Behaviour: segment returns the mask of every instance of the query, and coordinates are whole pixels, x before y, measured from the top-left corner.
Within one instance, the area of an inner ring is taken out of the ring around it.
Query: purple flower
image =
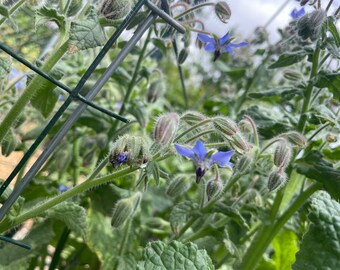
[[[299,10],[297,10],[296,8],[292,10],[291,14],[290,14],[293,19],[297,19],[304,15],[305,13],[305,12],[304,8],[302,8]]]
[[[223,53],[228,52],[233,54],[233,48],[243,47],[244,46],[248,45],[248,43],[247,42],[243,42],[235,44],[236,43],[231,43],[230,36],[229,32],[221,38],[214,38],[207,36],[209,35],[202,34],[198,34],[198,39],[204,43],[208,43],[205,47],[206,52],[207,51],[214,51],[214,61]]]
[[[227,152],[223,152],[219,151],[215,153],[212,151],[207,152],[207,151],[203,143],[199,139],[196,144],[192,149],[183,147],[175,143],[175,148],[180,155],[187,157],[193,160],[196,167],[196,182],[199,183],[201,179],[209,168],[215,163],[220,167],[234,166],[234,164],[230,162],[230,158],[231,158],[235,151],[231,150]]]

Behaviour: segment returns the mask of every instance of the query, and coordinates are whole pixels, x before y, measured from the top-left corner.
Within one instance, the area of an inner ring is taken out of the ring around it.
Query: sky
[[[208,22],[206,26],[208,31],[214,32],[216,35],[222,36],[228,31],[232,30],[232,36],[239,36],[241,39],[251,37],[256,27],[263,26],[269,21],[273,14],[280,10],[280,12],[276,18],[271,22],[267,28],[269,34],[269,39],[274,42],[279,39],[279,35],[277,31],[278,28],[284,28],[292,19],[290,15],[291,11],[295,8],[300,9],[301,7],[298,1],[294,0],[286,1],[288,0],[227,0],[227,2],[230,7],[232,14],[228,24],[222,24],[216,16],[209,16],[209,12],[214,12],[212,8],[210,11],[206,10]],[[340,0],[334,0],[331,10],[335,10],[340,4]],[[305,7],[306,12],[315,10],[307,4]],[[322,0],[322,7],[326,8],[328,1]],[[286,6],[282,7],[286,2]]]

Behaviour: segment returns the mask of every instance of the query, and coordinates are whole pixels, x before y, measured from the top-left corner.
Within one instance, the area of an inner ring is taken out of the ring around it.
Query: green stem
[[[280,218],[278,218],[274,224],[265,225],[259,230],[254,239],[243,258],[241,263],[237,269],[244,270],[251,270],[255,268],[258,262],[261,258],[263,253],[265,252],[269,245],[280,230],[284,225],[296,212],[310,197],[314,193],[321,188],[321,184],[315,183],[298,196],[298,197]]]
[[[132,218],[129,218],[126,223],[124,229],[124,231],[121,243],[118,254],[116,262],[114,268],[118,270],[119,264],[119,258],[122,258],[125,252],[127,246],[130,233],[131,228]]]
[[[34,95],[38,90],[44,83],[45,79],[40,76],[35,76],[27,87],[25,91],[11,108],[5,117],[0,125],[0,142],[2,141],[7,133],[11,127],[16,121],[16,120],[25,108],[25,107]],[[51,53],[51,57],[45,62],[41,69],[46,73],[50,71],[59,60],[66,52],[68,48],[67,41],[63,45]]]
[[[310,104],[312,96],[313,88],[313,83],[312,79],[317,75],[319,64],[320,46],[319,48],[318,44],[314,52],[313,58],[312,67],[310,75],[309,82],[305,90],[304,95],[304,100],[300,117],[297,129],[299,132],[303,132],[306,124],[307,118],[305,114],[309,109]]]
[[[186,140],[185,143],[189,143],[189,142],[201,137],[202,136],[215,132],[215,130],[214,129],[210,129],[199,133],[192,137]]]
[[[11,224],[4,222],[0,223],[0,231],[4,231],[18,224],[19,224],[28,219],[33,218],[41,214],[52,207],[74,196],[84,192],[96,186],[105,184],[125,175],[129,174],[139,169],[134,167],[135,168],[127,167],[129,168],[122,169],[111,174],[101,177],[94,179],[90,179],[74,187],[63,193],[52,198],[37,206],[18,216],[12,220]]]
[[[175,20],[176,18],[176,20],[196,10],[204,7],[205,6],[214,6],[217,4],[209,2],[208,3],[204,3],[196,5],[190,8],[174,17]]]
[[[178,141],[181,138],[186,135],[191,131],[199,127],[209,123],[212,122],[212,119],[207,119],[205,120],[204,120],[192,126],[186,130],[184,131],[175,138],[174,141]]]
[[[25,3],[25,0],[21,0],[17,2],[8,12],[9,16],[15,12],[21,5]],[[1,25],[9,18],[7,17],[3,17],[0,21],[0,25]]]

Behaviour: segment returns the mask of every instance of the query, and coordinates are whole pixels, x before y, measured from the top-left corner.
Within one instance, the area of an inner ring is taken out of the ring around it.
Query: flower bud
[[[253,130],[251,123],[248,120],[242,119],[238,124],[239,127],[242,132],[247,133],[251,133]]]
[[[250,151],[251,147],[251,146],[240,133],[238,133],[233,136],[232,137],[230,142],[233,148],[237,151],[241,153],[247,152]]]
[[[252,164],[252,160],[248,155],[244,155],[242,156],[241,156],[236,164],[235,169],[236,170],[242,174],[244,174],[248,172],[250,168],[251,162]]]
[[[27,0],[26,2],[26,6],[27,5],[31,8],[35,10],[42,8],[45,5],[46,1],[44,0]]]
[[[223,189],[223,184],[221,180],[219,179],[211,179],[207,184],[206,188],[206,192],[208,200],[209,201],[214,197],[221,193],[221,192]]]
[[[273,171],[269,176],[269,177],[268,181],[267,186],[269,190],[269,191],[273,191],[277,189],[285,184],[287,180],[287,176],[285,172],[283,170],[279,170],[277,171]]]
[[[220,116],[218,116],[213,119],[213,123],[216,130],[221,134],[229,138],[232,136],[233,136],[240,131],[236,123],[232,120],[226,117]]]
[[[226,1],[219,1],[215,6],[215,12],[217,16],[220,20],[220,21],[224,23],[228,23],[229,20],[231,16],[231,10],[229,6]]]
[[[179,196],[183,194],[189,190],[191,186],[191,183],[187,177],[183,175],[178,175],[180,176],[176,176],[174,180],[170,183],[165,193],[171,197],[175,197]]]
[[[157,79],[150,84],[147,91],[147,100],[149,103],[153,103],[157,101],[159,97],[161,97],[165,91],[166,89],[166,87],[163,79]]]
[[[279,142],[279,143],[275,150],[274,155],[274,163],[277,167],[282,168],[286,168],[288,165],[289,164],[292,152],[290,144],[285,139],[281,139]]]
[[[149,149],[149,142],[144,137],[136,136],[124,135],[117,140],[113,145],[109,157],[109,162],[113,165],[115,169],[119,167],[123,164],[126,164],[132,166],[139,166],[145,163],[149,160],[150,156]]]
[[[283,77],[288,80],[295,81],[303,80],[304,79],[303,75],[299,72],[291,70],[287,70],[283,71]]]
[[[188,111],[184,113],[183,113],[180,119],[190,125],[194,125],[198,123],[208,119],[208,117],[201,113],[194,111]]]
[[[298,34],[301,38],[305,40],[309,38],[313,41],[320,37],[321,30],[322,26],[326,19],[327,14],[324,10],[320,9],[313,11],[312,13],[306,14],[299,19],[297,23],[298,30]]]
[[[305,148],[307,146],[308,142],[304,135],[301,134],[295,131],[291,131],[283,134],[281,135],[285,135],[285,137],[289,139],[290,142],[297,146],[302,147],[300,148]]]
[[[155,125],[154,134],[154,139],[158,144],[162,145],[166,145],[172,142],[176,134],[179,124],[179,115],[176,113],[167,113],[169,114],[162,115],[157,121]]]
[[[142,193],[140,192],[136,192],[135,194],[127,198],[121,199],[117,202],[114,209],[112,214],[111,225],[116,228],[122,226],[126,221],[129,218],[134,214],[139,206],[140,203],[142,198]]]
[[[335,134],[329,133],[326,135],[326,138],[327,142],[332,143],[337,142],[337,136]]]
[[[178,64],[180,65],[184,63],[187,58],[189,54],[188,52],[188,48],[185,48],[181,50],[178,56]]]
[[[116,20],[120,19],[124,17],[128,14],[132,7],[133,1],[131,0],[103,0],[102,3],[102,7],[101,5],[100,11],[104,16],[106,18],[112,20]]]

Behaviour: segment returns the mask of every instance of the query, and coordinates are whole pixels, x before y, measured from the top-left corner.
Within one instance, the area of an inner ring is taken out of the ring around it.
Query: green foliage
[[[293,270],[304,269],[338,269],[340,266],[340,252],[339,248],[340,232],[339,228],[340,226],[340,204],[334,200],[326,193],[322,192],[312,200],[311,206],[313,211],[311,211],[308,217],[312,223],[308,231],[304,236],[301,243],[300,249],[296,255],[296,261],[293,265]]]
[[[143,253],[144,262],[140,264],[142,266],[138,269],[163,270],[164,269],[171,270],[200,269],[212,270],[216,268],[213,265],[211,260],[207,254],[205,250],[200,250],[194,243],[183,244],[179,242],[174,241],[169,244],[159,241],[155,242],[152,242],[147,245]]]

